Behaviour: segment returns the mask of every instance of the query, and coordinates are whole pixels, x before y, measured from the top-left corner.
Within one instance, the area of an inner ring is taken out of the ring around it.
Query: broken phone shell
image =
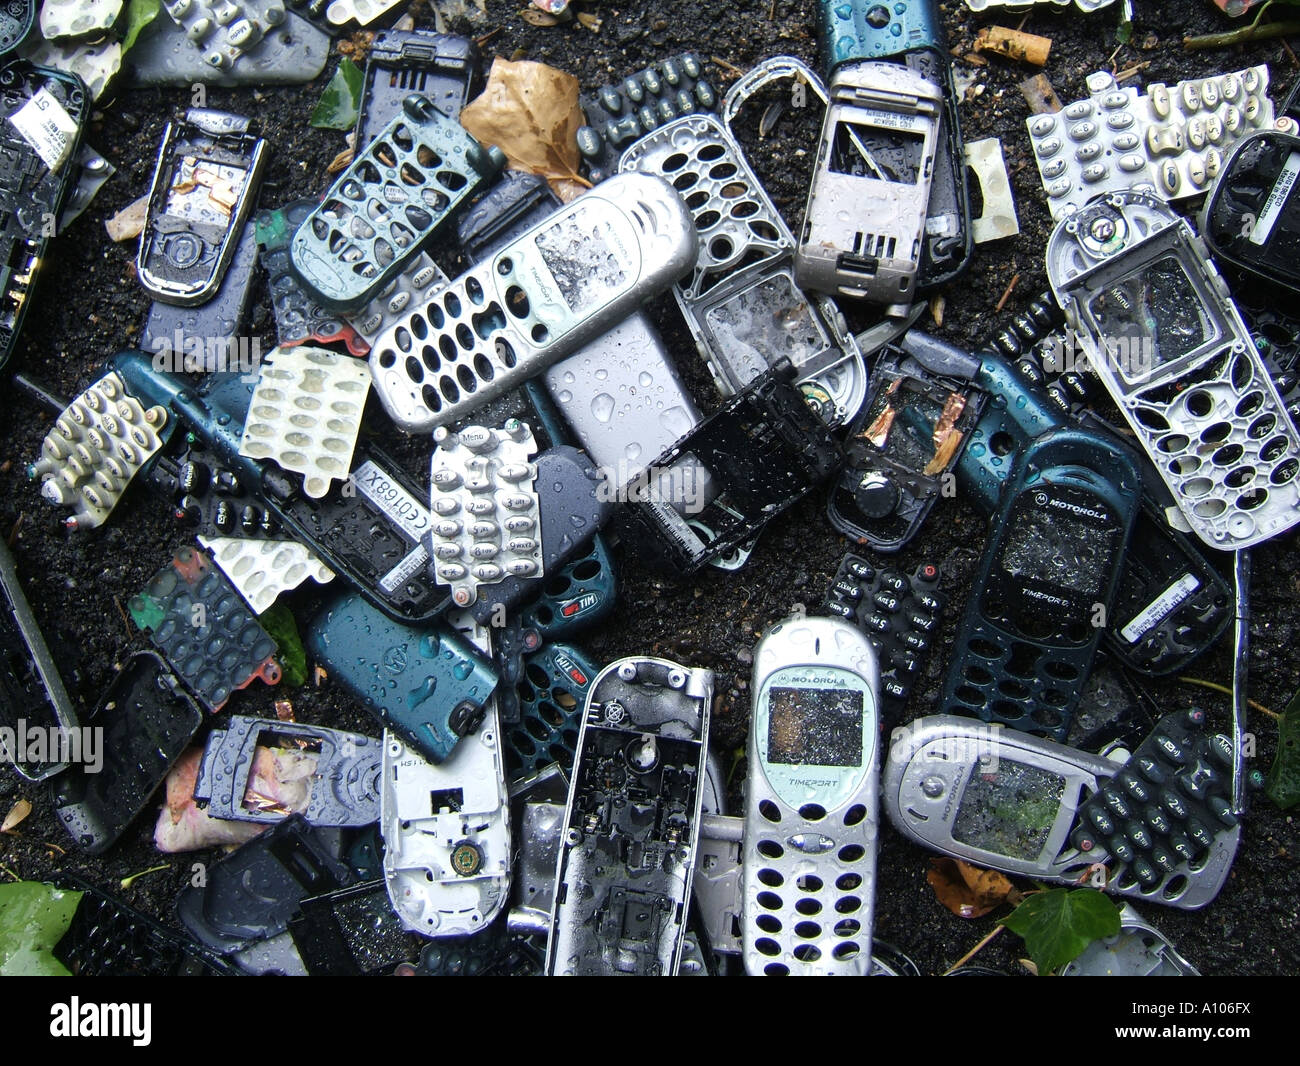
[[[692,114],[643,136],[622,155],[620,169],[659,176],[673,182],[690,208],[701,245],[693,274],[673,287],[674,296],[721,396],[730,398],[783,357],[791,360],[808,401],[828,424],[837,425],[854,415],[866,396],[867,375],[862,355],[839,309],[825,296],[807,296],[797,287],[793,271],[794,239],[745,158],[742,150],[717,116]]]
[[[698,241],[689,213],[672,187],[659,178],[625,173],[608,180],[562,208],[439,291],[431,301],[413,309],[374,342],[369,359],[376,390],[389,416],[406,432],[425,432],[454,422],[605,333],[635,309],[684,275],[694,264]]]
[[[438,33],[425,29],[400,30],[390,29],[375,34],[367,55],[356,126],[355,148],[362,151],[401,112],[406,97],[413,93],[428,98],[438,110],[456,120],[469,98],[472,86],[477,79],[480,57],[477,46],[470,39]]]
[[[953,433],[960,441],[968,438],[987,400],[984,394],[959,381],[930,374],[910,365],[907,353],[891,345],[879,352],[872,373],[872,391],[859,417],[852,424],[845,443],[846,463],[827,498],[827,515],[833,527],[856,542],[882,552],[898,552],[914,538],[943,492],[946,480],[963,452],[959,446],[948,451]],[[945,426],[941,445],[939,425]]]
[[[313,744],[318,758],[312,773],[308,807],[301,813],[310,824],[320,826],[359,827],[373,824],[379,817],[380,742],[362,735],[297,722],[232,715],[223,728],[209,732],[194,785],[194,799],[212,818],[275,824],[293,812],[275,805],[270,797],[250,797],[258,749],[276,747],[311,751]]]
[[[18,339],[50,238],[55,235],[57,221],[75,183],[77,153],[89,102],[83,83],[75,75],[12,58],[0,68],[0,110],[6,120],[0,120],[0,149],[3,153],[3,192],[0,196],[0,208],[11,220],[0,246],[0,369],[9,360]],[[33,105],[43,90],[75,125],[58,170],[52,173],[39,153],[11,120],[21,108]]]
[[[355,592],[349,591],[330,596],[309,625],[305,643],[311,654],[391,732],[423,758],[435,763],[447,759],[463,740],[479,728],[492,706],[491,696],[498,683],[496,672],[476,649],[444,624],[416,627],[390,619]]]
[[[1077,885],[1092,865],[1110,860],[1104,846],[1083,854],[1069,842],[1071,832],[1083,803],[1122,769],[1123,764],[1015,730],[990,729],[966,718],[938,715],[919,719],[896,731],[883,773],[883,801],[887,817],[905,837],[931,850],[1009,874],[1065,885]],[[1228,874],[1241,832],[1239,827],[1218,834],[1205,862],[1195,870],[1185,864],[1149,892],[1126,882],[1122,865],[1112,870],[1104,889],[1111,893],[1196,910],[1214,899]],[[1181,876],[1183,882],[1167,895],[1164,890]]]
[[[701,421],[699,412],[648,313],[639,309],[609,331],[546,370],[544,380],[551,398],[579,444],[605,472],[615,490],[625,489],[653,460]],[[499,182],[461,217],[457,239],[470,259],[477,263],[551,215],[562,204],[542,177],[509,169]],[[626,397],[628,406],[620,410],[612,398],[617,394]],[[597,377],[592,368],[604,370],[604,377]]]
[[[1296,187],[1300,172],[1300,136],[1271,129],[1245,137],[1232,148],[1200,216],[1200,230],[1208,247],[1220,260],[1300,294],[1300,196]]]
[[[613,662],[595,677],[585,703],[565,815],[565,829],[556,876],[546,967],[547,975],[675,975],[682,955],[708,756],[708,733],[714,674],[658,658],[633,657]]]
[[[892,62],[864,62],[838,67],[827,88],[830,97],[802,229],[795,253],[795,278],[800,288],[861,299],[884,305],[888,315],[903,316],[912,302],[921,261],[942,107],[942,89],[924,77]]]
[[[932,0],[909,0],[905,3],[884,4],[873,0],[820,0],[821,36],[830,75],[843,65],[864,61],[887,59],[903,65],[941,87],[944,106],[926,217],[925,243],[917,281],[918,290],[925,291],[947,284],[967,269],[973,251],[974,225],[971,218],[966,163],[958,112],[960,98],[953,83],[952,65],[937,3]]]
[[[1082,954],[1062,967],[1059,976],[1111,976],[1134,977],[1157,976],[1201,976],[1198,972],[1160,932],[1140,917],[1130,905],[1124,903],[1120,913],[1120,932],[1114,936],[1092,941]]]
[[[732,551],[754,538],[770,520],[787,510],[824,480],[842,462],[842,452],[829,428],[815,415],[793,383],[794,368],[784,359],[726,403],[647,467],[637,482],[635,496],[621,513],[622,533],[651,564],[678,576],[692,574],[718,555]],[[712,496],[696,496],[703,506],[693,508],[690,522],[678,512],[692,502],[686,493],[702,484],[698,477],[683,484],[677,473],[685,469],[706,471]],[[690,466],[680,462],[690,456]]]
[[[499,723],[494,699],[488,702],[482,727],[462,741],[441,764],[430,764],[392,732],[385,731],[380,824],[385,843],[384,875],[390,901],[407,929],[427,937],[453,937],[477,932],[488,926],[508,901],[511,872],[511,830]],[[492,655],[489,633],[464,612],[453,612],[448,619],[486,657]]]
[[[191,108],[183,120],[169,122],[158,155],[149,196],[148,215],[141,235],[136,265],[141,284],[154,299],[185,306],[205,303],[215,295],[237,246],[257,194],[265,162],[266,141],[252,133],[253,123],[244,116],[209,109]],[[210,181],[199,180],[206,167],[212,167]]]
[[[950,660],[940,706],[952,713],[965,714],[1063,740],[1118,594],[1124,556],[1141,498],[1142,484],[1137,461],[1124,446],[1089,430],[1064,426],[1037,437],[1021,450],[996,514]]]
[[[857,627],[838,619],[794,616],[769,628],[754,650],[752,719],[749,734],[743,862],[743,954],[749,975],[870,975],[875,888],[879,746],[879,672],[876,649]]]
[[[1249,332],[1193,229],[1160,198],[1131,190],[1098,198],[1056,226],[1047,246],[1047,271],[1052,288],[1092,367],[1159,472],[1194,533],[1212,548],[1240,551],[1282,533],[1300,523],[1300,438]]]
[[[402,109],[335,181],[320,204],[300,225],[290,244],[291,265],[311,294],[324,305],[343,311],[357,311],[392,280],[482,183],[499,171],[506,161],[499,148],[481,146],[456,120],[441,113],[428,98],[413,93],[405,99]]]
[[[241,433],[253,386],[240,374],[211,375],[198,393],[182,377],[155,370],[148,356],[139,352],[122,352],[110,361],[132,396],[140,396],[171,411],[215,458],[221,470],[234,474],[244,490],[255,493],[280,524],[283,535],[307,546],[330,569],[342,576],[389,617],[403,622],[430,623],[444,612],[451,598],[424,574],[428,556],[420,541],[429,523],[429,514],[398,465],[368,442],[359,440],[353,454],[353,468],[347,481],[333,486],[323,499],[313,499],[302,493],[300,476],[287,473],[271,462],[251,459],[240,454]]]
[[[52,799],[58,819],[81,850],[92,855],[102,854],[121,837],[163,782],[172,765],[181,756],[202,724],[203,711],[158,654],[146,651],[134,653],[110,683],[87,726],[101,731],[103,764],[96,773],[80,765],[52,784]]]
[[[6,543],[0,541],[0,588],[6,600],[0,612],[0,651],[3,655],[3,667],[0,671],[0,724],[5,727],[0,737],[17,729],[20,722],[36,720],[35,724],[48,729],[76,729],[80,723],[53,656],[22,589],[15,561]],[[17,761],[18,752],[7,751],[0,739],[0,760],[10,763],[23,778],[35,782],[45,780],[65,769],[68,764],[61,762],[28,763]]]
[[[182,926],[206,948],[224,956],[239,953],[257,945],[269,947],[274,953],[276,946],[264,943],[284,932],[303,899],[321,895],[355,883],[357,876],[340,856],[341,831],[310,826],[301,815],[293,815],[209,864],[205,881],[200,886],[190,882],[177,897],[176,912]]]

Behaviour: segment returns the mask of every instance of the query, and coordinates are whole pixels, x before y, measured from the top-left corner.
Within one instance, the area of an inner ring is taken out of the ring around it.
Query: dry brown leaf
[[[931,868],[927,874],[927,880],[941,903],[956,915],[965,918],[978,918],[988,913],[1009,899],[1016,891],[1010,880],[1000,873],[975,867],[961,861],[948,858],[931,859]]]
[[[145,194],[105,221],[106,232],[115,243],[138,237],[144,228],[149,204],[149,195]]]
[[[546,177],[557,194],[563,196],[563,185],[590,187],[580,176],[576,133],[585,120],[579,105],[579,83],[575,77],[541,63],[529,61],[512,62],[498,58],[493,61],[485,91],[461,112],[461,125],[482,143],[495,145],[504,152],[511,167]]]
[[[27,818],[32,812],[32,804],[26,799],[20,798],[12,807],[0,827],[0,832],[9,832]]]

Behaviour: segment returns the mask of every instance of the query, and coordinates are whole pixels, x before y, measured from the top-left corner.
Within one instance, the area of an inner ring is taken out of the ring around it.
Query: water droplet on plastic
[[[644,388],[650,387],[653,383],[653,378],[651,374],[643,370],[639,375],[638,380],[640,385]]]
[[[613,397],[606,393],[602,393],[594,397],[591,403],[591,409],[594,417],[603,422],[608,422],[613,414],[615,403]]]

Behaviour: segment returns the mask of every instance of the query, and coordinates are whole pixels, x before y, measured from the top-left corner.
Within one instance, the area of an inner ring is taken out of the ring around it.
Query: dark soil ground
[[[160,498],[136,486],[103,530],[70,537],[24,474],[50,424],[50,417],[12,386],[0,412],[0,527],[10,535],[29,599],[86,713],[129,653],[147,644],[125,616],[124,605],[189,537],[172,523]],[[713,747],[732,773],[731,799],[738,802],[749,708],[749,653],[759,633],[796,607],[817,605],[848,543],[828,526],[821,492],[770,526],[746,568],[736,573],[713,571],[682,585],[653,576],[631,559],[623,560],[618,613],[587,640],[599,660],[655,652],[717,672]],[[124,90],[97,114],[87,138],[119,168],[87,213],[52,245],[21,349],[12,364],[68,397],[93,380],[103,359],[138,342],[149,302],[134,276],[135,242],[115,246],[105,235],[103,220],[146,191],[164,123],[189,104],[189,90]],[[495,28],[484,54],[537,59],[571,72],[589,89],[685,49],[713,57],[707,76],[724,87],[742,69],[774,54],[794,54],[820,70],[812,4],[778,0],[713,4],[624,0],[580,5],[603,20],[598,33],[577,25],[535,28],[520,18],[521,0],[489,0],[487,22],[466,28],[476,36]],[[1218,899],[1200,914],[1147,906],[1143,912],[1205,973],[1227,975],[1300,973],[1299,845],[1294,820],[1259,797],[1245,829],[1234,871]],[[1206,0],[1138,1],[1132,46],[1116,46],[1118,6],[1087,17],[1073,8],[1028,16],[1022,28],[1054,39],[1046,73],[1065,103],[1085,95],[1084,76],[1098,68],[1142,66],[1140,83],[1177,80],[1268,62],[1279,99],[1300,67],[1283,42],[1191,55],[1181,48],[1182,33],[1219,30],[1227,23]],[[988,334],[997,302],[1015,273],[1021,276],[1005,312],[1011,314],[1044,288],[1043,251],[1050,229],[1024,125],[1027,108],[1016,84],[1034,71],[996,59],[973,70],[984,91],[960,109],[965,136],[1001,138],[1017,198],[1021,235],[978,249],[968,276],[948,287],[942,334],[959,343]],[[124,893],[132,904],[169,922],[174,898],[203,854],[162,857],[152,847],[153,810],[140,818],[119,844],[100,859],[79,855],[53,816],[46,790],[0,770],[0,815],[25,796],[36,808],[15,834],[0,838],[3,878],[44,879],[61,865],[113,890],[126,875],[166,863]],[[925,973],[941,973],[992,929],[993,918],[964,921],[939,906],[925,880],[929,857],[884,824],[879,844],[876,935],[903,948]],[[311,129],[306,122],[325,77],[304,87],[208,91],[208,105],[256,115],[273,151],[260,203],[271,207],[326,187],[325,165],[343,146],[341,134]],[[1250,694],[1267,707],[1283,708],[1300,678],[1300,565],[1293,536],[1256,550]],[[900,561],[909,571],[923,560],[941,564],[950,605],[939,646],[950,643],[984,535],[984,522],[959,500],[947,500]],[[749,152],[793,228],[798,229],[820,111],[788,114],[766,142],[750,137]],[[290,692],[299,721],[373,731],[372,721],[329,684]],[[656,316],[705,410],[717,404],[669,300]],[[1228,727],[1227,699],[1167,680],[1149,687],[1166,711],[1201,702],[1217,728]],[[981,23],[961,2],[941,4],[954,51],[966,55]],[[979,963],[1019,973],[1020,942],[1008,933],[979,954]],[[269,715],[278,693],[256,683],[229,703],[233,712]],[[929,714],[937,697],[944,654],[939,650],[907,716]],[[1230,682],[1230,653],[1223,645],[1192,668],[1194,676]],[[1276,724],[1255,714],[1259,768],[1268,769],[1276,749]],[[273,347],[273,326],[264,290],[258,293],[249,331]],[[414,472],[428,476],[424,444],[411,451]],[[372,430],[394,434],[375,405]],[[310,595],[291,601],[303,618]],[[1020,14],[992,21],[1016,27]]]

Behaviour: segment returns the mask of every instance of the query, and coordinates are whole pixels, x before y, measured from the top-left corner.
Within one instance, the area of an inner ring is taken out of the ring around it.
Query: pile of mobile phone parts
[[[268,276],[268,287],[275,320],[278,343],[283,348],[305,343],[327,344],[341,341],[353,355],[362,356],[369,352],[368,344],[339,312],[322,306],[303,286],[291,268],[289,248],[293,235],[316,206],[315,200],[301,198],[279,209],[259,211],[253,218],[260,260]]]
[[[1101,194],[1138,189],[1167,200],[1179,200],[1207,193],[1223,168],[1228,152],[1240,137],[1271,128],[1275,109],[1268,95],[1269,67],[1262,65],[1220,76],[1186,81],[1171,87],[1154,83],[1141,96],[1135,87],[1120,88],[1112,74],[1104,71],[1087,76],[1088,98],[1071,104],[1058,114],[1038,114],[1026,120],[1052,215],[1058,222]]]
[[[866,373],[862,358],[840,312],[829,299],[805,295],[796,284],[793,271],[794,239],[745,158],[742,150],[716,115],[693,115],[674,121],[641,138],[621,156],[620,170],[658,175],[674,183],[692,212],[701,247],[693,273],[672,289],[678,304],[721,395],[732,397],[776,362],[789,358],[808,397],[827,423],[837,425],[856,412],[866,393]]]
[[[140,242],[136,268],[142,285],[153,298],[182,305],[205,303],[216,293],[236,248],[255,199],[265,162],[266,142],[253,132],[254,124],[244,116],[207,109],[192,108],[181,121],[169,122],[159,153],[149,197],[149,212]]]
[[[153,641],[202,703],[213,712],[221,709],[234,691],[248,686],[256,677],[271,685],[279,681],[281,670],[276,658],[277,646],[229,582],[204,553],[182,547],[168,565],[127,606],[138,627],[149,632]]]
[[[96,762],[81,761],[55,781],[52,796],[58,817],[76,844],[88,854],[100,854],[120,838],[146,805],[200,727],[204,713],[161,658],[153,652],[138,652],[124,664],[86,725],[101,732],[101,758]]]
[[[644,492],[622,513],[623,530],[629,539],[661,566],[679,574],[692,574],[716,555],[734,550],[757,534],[769,521],[799,501],[834,470],[843,454],[827,426],[812,412],[793,383],[794,368],[785,360],[761,375],[652,464],[644,476]],[[707,471],[717,495],[694,514],[712,530],[711,540],[701,539],[698,525],[689,524],[672,504],[680,499],[681,484],[675,484],[674,467],[687,454]]]
[[[654,658],[627,658],[608,665],[594,680],[588,694],[573,767],[545,971],[551,975],[674,975],[681,957],[700,821],[701,783],[706,771],[709,717],[713,691],[713,673]]]
[[[642,174],[619,174],[560,209],[436,293],[429,302],[414,308],[374,341],[369,359],[376,390],[391,419],[408,432],[424,432],[455,422],[603,334],[649,299],[682,277],[694,265],[698,244],[688,209],[666,181]]]
[[[376,34],[368,52],[357,124],[356,147],[363,150],[403,108],[406,97],[413,93],[429,99],[439,111],[451,118],[457,118],[467,102],[478,73],[480,56],[476,45],[468,39],[419,29],[407,30],[386,30]]]
[[[926,657],[937,630],[946,598],[937,591],[942,576],[935,564],[922,564],[910,575],[896,567],[876,569],[864,558],[851,554],[844,557],[829,589],[825,605],[826,612],[857,624],[875,647],[879,661],[882,716],[889,722],[895,721],[901,713],[925,664]]]
[[[357,360],[318,348],[302,346],[272,351],[260,365],[258,382],[252,397],[240,447],[241,454],[256,459],[271,459],[283,469],[303,474],[303,490],[314,499],[325,497],[334,482],[346,480],[352,468],[352,458],[370,380],[367,367]]]
[[[42,496],[53,503],[74,508],[74,514],[64,520],[69,529],[89,529],[100,525],[107,519],[136,473],[159,451],[172,429],[166,408],[158,404],[147,408],[128,392],[121,376],[111,371],[89,387],[68,406],[44,440],[40,460],[28,467],[29,477],[40,480]]]
[[[290,245],[291,265],[311,294],[324,304],[342,311],[357,310],[403,269],[405,264],[468,197],[505,164],[499,149],[480,146],[458,123],[438,110],[428,98],[413,94],[406,99],[403,109],[337,179],[320,205],[301,223]]]
[[[89,103],[82,83],[74,76],[11,57],[0,69],[0,148],[4,162],[0,166],[0,218],[5,222],[0,233],[0,366],[7,362],[14,349],[48,244],[77,174],[75,162]]]
[[[235,715],[220,729],[213,729],[208,736],[194,789],[194,799],[214,818],[273,823],[300,812],[310,824],[322,826],[366,826],[379,819],[380,742],[368,737],[317,726]],[[304,805],[291,807],[275,797],[256,792],[258,775],[282,782],[292,777],[305,783]]]
[[[717,92],[704,75],[702,59],[693,53],[685,53],[671,58],[628,77],[618,84],[610,84],[580,98],[587,124],[578,130],[577,145],[593,181],[602,181],[617,171],[620,157],[637,139],[687,114],[716,111],[720,102]]]
[[[1199,238],[1165,202],[1141,192],[1117,192],[1095,200],[1056,226],[1046,251],[1049,281],[1092,367],[1166,483],[1193,532],[1209,546],[1223,550],[1247,548],[1293,527],[1300,518],[1300,439],[1240,313],[1228,298]]]

